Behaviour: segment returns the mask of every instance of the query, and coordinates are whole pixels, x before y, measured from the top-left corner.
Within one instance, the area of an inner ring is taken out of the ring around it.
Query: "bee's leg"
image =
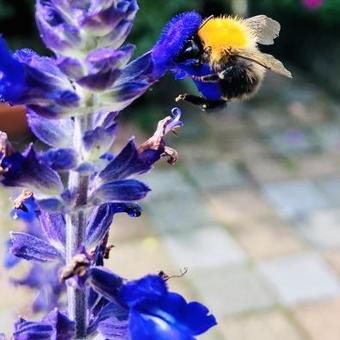
[[[200,106],[203,110],[207,110],[216,108],[224,106],[226,106],[227,102],[223,99],[219,100],[209,100],[203,97],[198,96],[185,93],[186,94],[181,94],[174,99],[178,102],[182,100],[190,103],[196,106]]]
[[[194,76],[194,74],[191,78],[194,80],[202,82],[210,82],[215,83],[220,81],[220,80],[225,78],[228,73],[232,70],[232,67],[229,67],[224,70],[220,72],[213,74],[209,74],[202,76]]]
[[[222,80],[226,78],[227,74],[231,72],[233,68],[231,67],[229,67],[224,70],[218,73],[218,74],[219,79],[223,79]]]
[[[213,83],[219,82],[220,78],[218,73],[214,74],[210,74],[202,76],[191,76],[192,79],[198,81],[206,83],[210,82]]]

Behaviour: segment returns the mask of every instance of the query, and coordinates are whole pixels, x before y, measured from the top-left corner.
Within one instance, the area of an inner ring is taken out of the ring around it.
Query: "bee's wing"
[[[263,53],[257,50],[256,51],[242,50],[234,50],[229,52],[231,53],[231,54],[239,57],[245,59],[252,61],[262,66],[267,69],[272,71],[283,76],[285,76],[289,78],[293,78],[291,72],[286,69],[281,61],[280,61],[274,57],[272,55]]]
[[[276,21],[264,15],[260,15],[245,19],[246,25],[254,32],[257,38],[257,43],[264,45],[270,45],[274,44],[274,39],[279,36],[280,28],[280,24]]]

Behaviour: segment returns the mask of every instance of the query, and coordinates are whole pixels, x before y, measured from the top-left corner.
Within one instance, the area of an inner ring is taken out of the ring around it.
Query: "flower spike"
[[[13,340],[35,339],[52,340],[90,339],[98,335],[106,339],[128,339],[132,340],[171,339],[192,340],[216,324],[215,318],[204,305],[197,302],[187,302],[183,297],[168,290],[167,281],[185,274],[169,276],[161,272],[157,275],[147,275],[137,280],[128,280],[103,267],[113,247],[109,238],[115,213],[125,213],[134,218],[141,215],[142,210],[137,201],[141,200],[152,190],[137,177],[150,171],[158,160],[165,159],[173,165],[178,157],[177,151],[166,145],[166,136],[171,132],[175,134],[182,125],[180,109],[174,107],[172,114],[159,121],[152,136],[139,145],[132,136],[116,155],[112,152],[117,133],[117,116],[169,71],[180,73],[177,63],[180,53],[201,25],[202,17],[194,11],[181,13],[168,22],[154,48],[133,60],[135,45],[125,43],[138,9],[137,0],[36,0],[36,20],[43,43],[55,54],[48,57],[41,56],[30,49],[22,49],[12,52],[0,35],[0,101],[25,107],[29,128],[42,143],[28,144],[22,152],[12,147],[5,133],[0,132],[0,184],[14,188],[14,206],[10,215],[21,223],[20,231],[11,232],[4,263],[7,268],[13,268],[24,260],[31,261],[30,271],[20,278],[11,279],[12,284],[28,287],[38,293],[31,307],[33,312],[44,312],[45,316],[38,321],[28,321],[21,318],[15,323]],[[64,298],[67,294],[67,307]],[[66,308],[68,315],[62,313]]]

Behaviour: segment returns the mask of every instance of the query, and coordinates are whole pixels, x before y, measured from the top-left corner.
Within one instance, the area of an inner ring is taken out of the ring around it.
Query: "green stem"
[[[73,212],[66,214],[66,264],[70,264],[73,258],[79,251],[85,240],[85,231],[87,218],[86,213],[85,206],[87,202],[88,182],[88,176],[81,176],[77,171],[70,171],[68,187],[71,191],[77,192],[77,196],[76,205]],[[71,320],[75,321],[76,325],[76,339],[86,339],[86,333],[88,321],[87,308],[87,294],[86,289],[79,289],[75,287],[69,286],[67,287],[68,309],[68,313]],[[84,118],[76,118],[75,125],[74,142],[74,146],[81,158],[82,156],[82,145],[81,141],[82,133],[86,127],[85,128],[86,122]]]

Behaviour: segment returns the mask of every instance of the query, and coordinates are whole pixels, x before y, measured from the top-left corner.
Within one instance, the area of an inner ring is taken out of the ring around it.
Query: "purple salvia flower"
[[[91,200],[96,204],[107,201],[130,201],[139,200],[145,196],[150,189],[142,183],[131,178],[131,176],[142,174],[150,171],[154,163],[162,157],[168,157],[168,162],[172,164],[177,160],[177,154],[173,149],[166,147],[164,139],[166,134],[182,125],[180,119],[181,113],[179,109],[173,109],[174,117],[169,116],[160,121],[154,135],[140,146],[137,148],[133,139],[129,142],[117,156],[100,172],[94,177],[90,185],[91,190],[89,194],[89,200]]]
[[[41,230],[39,234],[30,233],[30,229],[25,232],[10,232],[10,252],[16,257],[31,261],[38,262],[65,263],[65,249],[66,227],[65,217],[59,213],[51,213],[41,210],[39,218],[40,222]],[[108,233],[113,218],[115,214],[124,212],[133,217],[140,215],[141,209],[136,203],[108,203],[95,208],[89,218],[86,229],[86,236],[84,244],[89,252],[101,242]]]
[[[118,114],[129,105],[169,70],[173,71],[176,60],[187,39],[193,36],[202,22],[201,16],[195,12],[182,13],[171,20],[164,30],[154,48],[131,62],[135,46],[124,43],[131,29],[138,7],[136,0],[36,0],[36,19],[41,36],[47,47],[56,54],[51,57],[43,57],[26,48],[12,53],[0,36],[0,99],[9,103],[26,105],[28,122],[32,131],[45,145],[43,151],[30,144],[24,151],[15,150],[10,144],[5,133],[0,133],[0,181],[3,185],[24,190],[15,203],[14,216],[27,221],[24,230],[11,233],[8,248],[12,256],[7,256],[6,265],[11,268],[21,259],[33,261],[29,274],[12,282],[39,290],[39,294],[33,305],[33,311],[50,311],[41,321],[32,322],[21,319],[15,324],[14,339],[67,339],[91,337],[99,333],[107,339],[146,339],[150,333],[153,338],[169,338],[192,339],[217,323],[204,306],[196,302],[188,303],[180,296],[168,291],[164,276],[148,275],[137,281],[128,281],[104,269],[104,259],[108,258],[111,247],[108,243],[110,228],[115,214],[124,212],[136,218],[141,214],[141,208],[136,202],[145,197],[151,189],[135,177],[150,171],[155,163],[163,157],[172,165],[177,161],[177,152],[166,145],[165,136],[182,125],[180,109],[174,109],[171,115],[160,121],[153,136],[138,146],[132,137],[117,155],[110,153],[116,136]],[[66,288],[68,297],[68,318],[53,307],[61,308],[60,297]]]
[[[163,72],[172,66],[175,60],[188,38],[192,37],[197,31],[202,22],[202,17],[195,11],[181,13],[174,17],[165,27],[158,41],[152,50],[152,58],[159,72]]]
[[[101,103],[101,109],[109,112],[122,110],[134,100],[145,92],[163,73],[158,72],[150,57],[150,53],[127,65],[134,51],[134,46],[130,44],[122,46],[131,29],[133,20],[138,9],[136,0],[97,0],[78,2],[55,1],[49,0],[37,0],[36,18],[44,43],[57,54],[57,63],[60,69],[81,87],[99,93],[96,101]],[[138,66],[138,74],[135,73],[136,69],[136,61]]]
[[[58,273],[61,267],[61,263],[56,263],[51,266],[47,266],[37,262],[33,262],[30,271],[23,278],[11,278],[11,282],[15,285],[25,286],[35,291],[37,295],[33,302],[32,309],[35,312],[48,312],[56,307],[60,307],[60,296],[65,293],[65,285],[61,284],[58,277]],[[45,232],[52,233],[50,240],[53,243],[53,237],[60,242],[54,242],[56,248],[62,251],[65,243],[65,233],[58,231],[58,224],[54,222],[52,228],[41,228],[44,223],[40,223],[39,219],[46,219],[36,203],[32,195],[25,191],[20,201],[16,198],[17,208],[12,209],[11,216],[21,222],[23,230],[28,234],[46,241],[47,239]],[[13,245],[10,239],[9,241],[4,263],[7,268],[11,268],[17,265],[21,258],[12,254],[11,249]],[[60,218],[60,214],[53,214],[48,219],[53,219]]]
[[[63,215],[59,213],[49,213],[39,209],[33,197],[31,195],[23,202],[25,209],[14,209],[11,214],[25,223],[25,232],[15,233],[11,233],[11,238],[8,247],[9,252],[6,256],[5,263],[8,267],[13,267],[22,259],[33,261],[32,267],[27,275],[19,279],[11,279],[11,282],[16,285],[26,286],[37,292],[32,308],[34,312],[44,311],[48,311],[56,307],[61,307],[60,302],[60,298],[65,291],[65,285],[61,283],[59,275],[62,267],[65,265],[65,219]],[[141,215],[141,208],[136,204],[121,204],[109,204],[101,206],[94,210],[89,220],[86,231],[86,246],[89,251],[98,245],[108,233],[114,214],[124,212],[133,217]],[[51,264],[46,266],[46,261]]]
[[[0,100],[5,100],[10,102],[14,102],[20,97],[26,88],[26,84],[23,65],[18,61],[14,59],[8,48],[6,43],[0,35],[0,53],[1,57],[0,62]]]
[[[75,332],[75,323],[72,321],[64,314],[55,309],[49,313],[40,321],[31,322],[21,318],[16,322],[15,326],[15,330],[13,334],[13,339],[16,340],[32,339],[47,340],[55,339],[62,340],[69,340],[74,338]]]
[[[76,168],[79,162],[78,155],[74,149],[70,148],[58,148],[56,149],[51,149],[39,155],[39,159],[45,164],[54,170],[61,171],[70,170]]]
[[[131,29],[134,17],[138,9],[137,4],[135,0],[90,0],[78,2],[76,1],[67,1],[37,0],[36,19],[41,36],[47,47],[54,51],[58,54],[72,57],[79,54],[88,52],[88,46],[95,46],[119,48],[126,39]]]
[[[95,291],[111,302],[111,306],[118,306],[115,308],[110,307],[111,313],[103,309],[104,318],[101,312],[96,317],[101,320],[94,321],[99,332],[107,339],[115,339],[114,335],[124,331],[127,339],[135,340],[144,339],[193,339],[215,325],[216,321],[205,306],[197,302],[186,302],[182,296],[168,291],[165,279],[160,275],[148,275],[138,280],[128,281],[121,278],[108,270],[101,267],[94,267],[89,269],[87,281]],[[121,310],[125,310],[125,314]]]
[[[0,36],[0,50],[1,54],[0,65],[0,98],[12,104],[26,104],[33,108],[43,115],[50,117],[55,117],[62,114],[67,114],[71,109],[72,111],[80,105],[80,99],[74,88],[69,80],[58,68],[53,58],[43,57],[28,49],[18,50],[14,54],[8,50],[7,45]]]
[[[88,160],[95,162],[103,155],[107,153],[111,148],[114,142],[116,135],[117,128],[117,124],[115,120],[118,114],[117,112],[111,112],[107,113],[99,112],[93,116],[92,129],[86,131],[83,136],[83,140],[85,157]]]
[[[74,122],[71,118],[59,119],[58,120],[48,119],[38,115],[33,110],[27,110],[27,118],[29,126],[32,131],[42,142],[51,147],[56,148],[62,148],[68,147],[72,145],[74,130]]]
[[[0,150],[2,150],[0,154],[0,180],[4,186],[27,188],[32,191],[45,195],[57,195],[63,191],[63,185],[59,174],[46,164],[39,160],[38,155],[31,144],[23,153],[13,150],[8,141],[5,133],[0,132]]]
[[[22,229],[31,234],[39,236],[41,233],[41,229],[37,222],[38,222],[37,217],[39,210],[35,201],[31,193],[27,192],[26,195],[26,199],[21,203],[21,207],[13,209],[10,214],[12,218],[19,221]],[[9,250],[12,244],[9,239],[6,244],[6,251],[4,259],[4,266],[7,268],[12,268],[16,266],[20,262],[20,258],[13,255]]]
[[[98,245],[105,237],[109,232],[112,221],[115,214],[119,213],[124,212],[133,217],[137,217],[141,215],[141,209],[139,205],[134,203],[105,203],[95,208],[89,218],[86,228],[86,246],[91,249]]]

